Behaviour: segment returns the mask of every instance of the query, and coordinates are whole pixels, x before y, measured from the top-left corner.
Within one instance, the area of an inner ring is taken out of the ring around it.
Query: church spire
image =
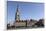
[[[20,19],[19,8],[18,10],[19,6],[17,3],[17,8],[15,18],[16,21],[19,21]]]

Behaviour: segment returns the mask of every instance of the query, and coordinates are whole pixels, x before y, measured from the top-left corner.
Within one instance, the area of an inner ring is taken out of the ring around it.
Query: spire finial
[[[17,10],[18,12],[19,5],[17,3]]]
[[[17,9],[19,7],[18,3],[17,5]]]

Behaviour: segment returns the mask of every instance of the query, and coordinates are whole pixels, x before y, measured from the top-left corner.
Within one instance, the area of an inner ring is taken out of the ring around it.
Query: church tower
[[[18,22],[20,19],[20,15],[18,7],[19,7],[17,4],[17,8],[15,16],[15,20]]]

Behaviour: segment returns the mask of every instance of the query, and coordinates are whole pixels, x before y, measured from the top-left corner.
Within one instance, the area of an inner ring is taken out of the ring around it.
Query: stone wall
[[[26,26],[26,22],[17,22],[16,21],[15,26]]]

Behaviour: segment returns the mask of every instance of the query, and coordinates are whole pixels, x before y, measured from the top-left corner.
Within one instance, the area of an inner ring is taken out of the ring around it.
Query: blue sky
[[[37,20],[43,18],[44,18],[44,4],[43,3],[39,3],[29,2],[18,2],[12,1],[8,1],[7,4],[7,8],[8,18],[8,22],[16,20],[15,19],[15,15],[17,8],[17,3],[19,5],[20,17],[20,19],[24,20],[27,19],[33,19]]]

